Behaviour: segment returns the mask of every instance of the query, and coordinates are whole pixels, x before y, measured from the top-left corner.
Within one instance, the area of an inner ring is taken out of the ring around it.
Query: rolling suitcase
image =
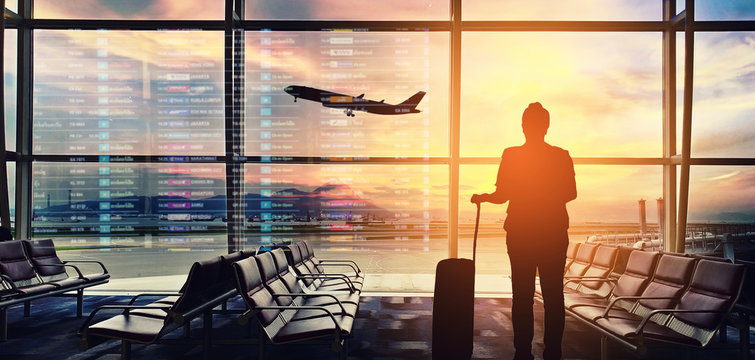
[[[437,264],[433,303],[432,326],[432,356],[433,360],[448,359],[471,359],[473,346],[474,300],[475,266],[476,246],[479,223],[480,206],[478,202],[475,226],[473,248],[473,259],[454,258],[442,260]]]

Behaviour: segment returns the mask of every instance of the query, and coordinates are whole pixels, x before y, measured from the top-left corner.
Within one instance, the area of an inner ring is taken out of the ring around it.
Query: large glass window
[[[133,32],[125,31],[56,31],[40,30],[35,32],[33,152],[37,154],[157,155],[171,154],[190,155],[224,155],[223,61],[223,34],[218,32],[184,31]]]
[[[305,1],[277,0],[275,1],[250,1],[245,3],[246,13],[246,19],[297,20],[447,20],[449,16],[449,8],[450,2],[445,0],[437,0],[401,1],[394,0],[359,2],[355,2],[347,0],[317,0]]]
[[[679,169],[677,154],[663,154],[664,143],[681,146],[684,70],[694,70],[692,153],[692,172],[689,219],[692,226],[753,221],[749,167],[719,165],[753,161],[753,31],[751,22],[728,23],[717,20],[752,20],[755,8],[747,1],[697,1],[696,17],[709,32],[696,33],[695,69],[684,69],[684,32],[677,27],[676,67],[664,67],[663,22],[662,1],[462,1],[463,9],[451,8],[452,1],[245,1],[244,14],[225,13],[227,0],[178,1],[34,0],[34,21],[9,20],[5,38],[6,148],[21,153],[7,164],[10,178],[31,179],[32,202],[18,202],[19,212],[32,216],[17,228],[31,237],[53,237],[64,259],[102,259],[111,271],[114,288],[152,275],[179,285],[192,261],[238,248],[251,249],[277,242],[308,239],[322,258],[353,258],[375,277],[369,290],[431,291],[436,261],[451,255],[470,257],[475,208],[468,200],[473,193],[492,192],[502,149],[524,143],[520,116],[529,103],[539,101],[551,112],[551,125],[545,141],[568,150],[576,163],[578,198],[568,204],[571,241],[585,241],[590,236],[619,236],[639,233],[638,201],[645,199],[646,232],[658,234],[663,191],[684,191],[683,183],[663,189],[664,170]],[[502,291],[508,269],[503,225],[507,206],[483,205],[478,266],[483,291]],[[664,73],[677,77],[677,120],[664,117]],[[17,100],[17,79],[33,78],[30,91]],[[17,66],[19,45],[22,54],[29,50],[34,63]],[[18,44],[19,31],[31,28],[33,39]],[[677,121],[676,134],[664,134],[664,121]],[[15,211],[15,181],[9,181],[12,215]],[[389,116],[368,112],[367,106],[395,112]],[[77,22],[70,31],[59,29],[64,20]],[[16,149],[16,134],[31,137],[18,142],[29,148]],[[677,13],[686,5],[677,0]]]
[[[337,31],[333,32],[255,32],[246,34],[246,155],[414,157],[446,156],[448,152],[448,56],[448,34],[433,32],[407,32],[385,33]],[[380,111],[414,98],[418,113],[391,115],[365,113],[361,109]],[[283,91],[289,86],[307,87],[317,91],[315,101],[293,91]]]
[[[54,238],[57,247],[110,250],[123,256],[107,255],[114,265],[123,271],[111,271],[116,278],[129,278],[142,276],[146,273],[169,275],[186,273],[185,252],[194,252],[193,259],[207,258],[206,252],[227,253],[225,186],[225,167],[221,164],[142,164],[105,162],[97,163],[53,163],[39,162],[33,166],[32,213],[33,237]],[[162,253],[162,260],[143,266],[128,265],[142,256],[152,257]]]
[[[645,214],[646,232],[657,238],[659,228],[658,199],[662,198],[662,168],[658,166],[577,165],[575,165],[575,175],[578,197],[567,204],[570,221],[569,236],[570,242],[585,242],[591,235],[599,235],[614,239],[616,235],[640,234],[640,200],[645,200]],[[491,274],[508,274],[510,270],[506,248],[504,225],[508,203],[501,205],[486,203],[481,206],[480,227],[478,241],[478,259],[477,272]],[[498,165],[463,165],[460,169],[460,211],[459,232],[460,256],[471,258],[472,244],[475,216],[475,205],[469,202],[472,194],[494,192]]]
[[[250,164],[245,167],[245,205],[247,220],[247,243],[254,246],[306,239],[326,257],[338,254],[354,259],[370,273],[432,273],[436,262],[444,257],[447,251],[448,191],[448,174],[446,165],[432,165],[324,164],[320,165]]]
[[[5,144],[5,149],[13,151],[16,149],[16,127],[17,69],[17,30],[11,29],[6,29],[4,39],[4,84],[5,128],[6,135]]]
[[[522,113],[529,103],[539,101],[550,112],[551,122],[547,138],[551,144],[568,149],[573,156],[658,156],[662,153],[661,58],[661,35],[656,33],[465,33],[463,37],[462,61],[461,156],[500,156],[504,147],[524,143],[521,126]]]
[[[695,38],[695,90],[693,98],[692,157],[755,157],[755,128],[752,123],[755,116],[755,104],[751,99],[755,98],[755,32],[720,32],[715,33],[696,33]]]
[[[464,20],[570,20],[633,21],[643,20],[649,21],[662,19],[662,0],[587,0],[575,1],[521,0],[506,1],[490,0],[463,0],[463,12]]]
[[[221,20],[224,16],[224,0],[219,0],[165,1],[161,0],[131,0],[127,1],[109,0],[84,0],[71,2],[51,0],[34,0],[34,17],[44,19],[99,19],[156,20]]]

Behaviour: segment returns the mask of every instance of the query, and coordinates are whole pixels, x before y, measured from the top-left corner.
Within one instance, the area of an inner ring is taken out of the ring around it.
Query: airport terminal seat
[[[283,282],[290,293],[326,293],[336,297],[340,302],[344,303],[359,304],[360,295],[358,292],[338,291],[311,291],[304,285],[301,279],[299,279],[291,268],[286,258],[285,250],[281,249],[276,249],[271,252],[277,268],[277,275]]]
[[[700,259],[696,267],[691,281],[678,298],[678,302],[673,306],[667,302],[638,317],[626,318],[607,316],[599,318],[595,322],[607,336],[633,349],[643,352],[647,340],[694,347],[703,347],[707,345],[732,309],[741,292],[745,270],[742,265],[704,259]]]
[[[364,278],[364,274],[361,269],[355,261],[346,259],[321,259],[317,258],[311,245],[308,240],[302,240],[300,243],[300,250],[302,246],[307,250],[308,254],[307,256],[318,269],[322,273],[327,272],[323,269],[328,266],[341,267],[348,267],[354,272],[350,274],[344,273],[354,280],[358,280],[360,283]]]
[[[152,294],[158,296],[168,296],[146,305],[133,305],[138,298],[144,298],[143,293],[131,299],[128,305],[104,305],[93,311],[78,331],[82,339],[80,347],[83,351],[103,339],[118,339],[122,341],[121,354],[123,358],[130,358],[131,343],[142,343],[146,344],[159,342],[163,336],[182,327],[186,328],[192,319],[203,316],[205,335],[203,341],[204,352],[208,351],[211,344],[212,310],[237,294],[234,284],[226,278],[230,275],[223,267],[231,267],[227,257],[218,256],[211,259],[193,263],[181,292],[174,294]],[[98,313],[119,310],[120,314],[94,323]]]
[[[296,244],[299,248],[302,260],[312,274],[338,274],[343,275],[348,278],[351,283],[359,286],[360,290],[364,280],[364,275],[356,264],[355,262],[331,263],[326,263],[315,257],[312,248],[308,245],[306,241],[301,241]],[[337,267],[348,267],[354,272],[337,272],[333,271],[329,272],[325,270],[326,267],[331,265]],[[331,284],[341,285],[338,280],[323,280],[321,286],[327,286]],[[345,260],[336,260],[339,261],[347,261]]]
[[[346,358],[347,341],[350,336],[354,320],[351,315],[336,315],[325,306],[302,305],[296,305],[290,297],[273,295],[261,271],[255,258],[247,258],[233,264],[236,275],[237,288],[249,309],[239,317],[238,322],[245,326],[251,318],[256,318],[260,331],[261,338],[258,344],[258,359],[264,358],[265,343],[280,344],[285,343],[324,340],[331,345],[333,350],[337,352],[342,360]],[[303,310],[307,316],[301,318],[297,316]],[[316,312],[323,316],[312,316]]]
[[[255,256],[265,286],[274,297],[278,305],[285,306],[291,305],[302,306],[322,306],[329,310],[332,314],[340,316],[345,315],[355,318],[358,308],[358,304],[350,303],[342,303],[334,295],[313,292],[309,293],[299,292],[290,292],[285,284],[279,276],[278,269],[275,263],[273,255],[269,252]],[[296,313],[295,318],[299,319],[307,317],[320,317],[326,315],[319,311],[301,310]]]
[[[285,247],[287,259],[299,278],[308,290],[333,291],[361,292],[361,284],[352,282],[350,278],[346,275],[329,273],[323,274],[311,269],[305,262],[301,253],[300,247],[296,244],[290,244]]]
[[[610,283],[601,280],[608,279],[614,269],[619,248],[611,246],[600,246],[596,251],[592,262],[585,270],[583,276],[569,276],[565,277],[565,292],[572,292],[574,291],[589,294],[600,294],[607,295],[611,288]]]
[[[619,297],[628,297],[641,296],[651,279],[660,255],[658,252],[632,251],[625,269],[622,274],[618,279],[608,279],[604,281],[613,285],[612,292],[607,296],[601,296],[597,294],[587,294],[577,293],[565,294],[565,305],[567,313],[593,321],[602,315],[610,303]],[[636,300],[619,300],[615,305],[624,310],[630,311],[636,302]]]
[[[0,290],[0,340],[7,340],[7,310],[9,306],[24,303],[24,316],[30,316],[30,307],[31,301],[39,298],[51,296],[62,296],[73,291],[77,298],[76,312],[78,317],[82,316],[83,300],[83,290],[88,287],[99,285],[108,282],[110,274],[101,262],[76,261],[80,263],[95,263],[101,267],[103,273],[96,273],[84,275],[78,267],[74,265],[72,261],[61,261],[57,256],[52,239],[31,241],[21,240],[6,241],[0,243],[0,274],[2,290]],[[76,277],[67,275],[66,268],[74,269]]]

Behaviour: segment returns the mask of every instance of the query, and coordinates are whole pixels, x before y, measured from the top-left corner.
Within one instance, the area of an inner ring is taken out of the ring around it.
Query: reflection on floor
[[[363,289],[364,293],[397,293],[432,293],[434,289],[435,274],[367,274]],[[109,283],[99,286],[89,293],[107,295],[115,293],[126,294],[150,291],[177,291],[186,279],[186,275],[172,275],[168,276],[158,276],[131,278],[111,279]],[[475,282],[477,294],[484,294],[503,295],[512,293],[510,279],[506,275],[477,274]]]
[[[361,303],[350,346],[349,359],[431,359],[432,297],[364,296]],[[0,359],[117,359],[121,343],[114,340],[104,342],[84,352],[77,351],[78,338],[74,333],[84,320],[74,318],[75,300],[68,298],[46,298],[33,302],[31,318],[23,318],[23,307],[17,306],[9,310],[9,340],[0,346]],[[511,298],[477,298],[475,310],[474,359],[507,359],[513,356],[512,340],[513,336],[510,318]],[[598,333],[568,316],[563,346],[565,359],[596,359],[600,357],[600,338]],[[197,345],[157,344],[133,346],[133,359],[202,359],[201,347]],[[265,355],[270,359],[302,359],[315,360],[336,358],[327,345],[271,345]],[[236,360],[255,358],[257,349],[255,344],[224,345],[216,344],[211,349],[211,358]],[[244,336],[246,330],[235,322],[235,315],[214,315],[213,338],[218,339],[238,339]],[[126,302],[127,296],[86,296],[85,301],[85,314],[100,305]],[[712,359],[737,358],[737,350],[706,349],[692,352],[695,359]],[[535,310],[536,327],[533,352],[537,357],[542,353],[542,329],[543,307],[536,301]],[[655,346],[650,349],[649,359],[677,359],[684,353],[682,349]],[[633,354],[613,343],[610,347],[610,359],[640,359]],[[192,322],[192,337],[201,338],[201,319]],[[734,344],[738,341],[736,332],[731,328],[729,341]],[[231,304],[231,308],[243,307],[243,303],[236,300]],[[168,335],[169,339],[180,337],[180,330]],[[750,336],[755,338],[755,330]]]

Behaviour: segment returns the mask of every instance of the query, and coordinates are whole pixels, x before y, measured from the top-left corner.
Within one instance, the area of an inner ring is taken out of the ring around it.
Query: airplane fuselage
[[[424,92],[420,92],[416,95],[419,99],[410,104],[406,102],[396,105],[371,100],[362,98],[364,94],[357,96],[351,96],[305,86],[293,86],[285,87],[284,91],[294,97],[294,101],[299,98],[320,103],[325,107],[332,108],[340,108],[345,109],[346,115],[353,116],[353,111],[362,111],[370,113],[385,115],[396,115],[412,113],[419,113],[420,111],[416,109],[417,104],[424,94]]]

